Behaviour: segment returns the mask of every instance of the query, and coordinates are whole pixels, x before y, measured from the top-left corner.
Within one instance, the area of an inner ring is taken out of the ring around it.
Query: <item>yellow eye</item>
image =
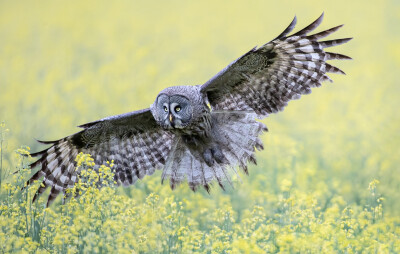
[[[181,109],[181,107],[177,106],[175,109],[176,112],[179,112]]]
[[[168,112],[168,109],[165,105],[164,107],[164,111],[167,112]]]

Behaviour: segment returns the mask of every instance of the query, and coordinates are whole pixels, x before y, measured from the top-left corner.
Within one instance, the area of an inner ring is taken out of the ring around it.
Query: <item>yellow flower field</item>
[[[400,253],[400,87],[398,79],[400,64],[400,2],[395,0],[369,1],[208,1],[55,1],[0,1],[0,253],[311,253]],[[49,208],[45,208],[46,197],[31,202],[39,183],[22,189],[31,172],[27,165],[34,160],[28,154],[45,148],[34,140],[54,140],[79,131],[75,126],[108,116],[145,108],[151,104],[160,90],[171,85],[200,84],[205,82],[230,62],[256,45],[260,45],[274,38],[298,15],[298,30],[316,19],[325,10],[325,19],[319,31],[344,23],[344,27],[328,39],[354,37],[353,41],[331,50],[354,57],[353,61],[333,62],[348,75],[331,75],[334,84],[326,83],[298,101],[291,101],[285,111],[262,120],[271,130],[262,136],[266,150],[257,153],[258,165],[249,167],[250,175],[240,174],[234,180],[234,186],[223,191],[215,183],[209,195],[204,189],[193,193],[185,183],[172,192],[167,184],[161,185],[161,171],[129,187],[114,187],[111,161],[96,172],[90,155],[80,154],[77,159],[83,173],[79,183],[67,193],[71,198],[64,203],[61,195]]]

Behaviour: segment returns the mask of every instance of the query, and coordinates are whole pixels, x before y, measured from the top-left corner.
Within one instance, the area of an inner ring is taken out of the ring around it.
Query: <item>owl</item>
[[[311,88],[321,86],[322,81],[332,81],[326,73],[336,73],[345,74],[342,70],[329,64],[327,60],[339,59],[343,60],[352,58],[341,54],[325,52],[325,48],[342,44],[348,42],[352,38],[319,41],[323,38],[337,31],[343,25],[309,35],[322,21],[323,13],[318,19],[300,31],[289,36],[296,23],[296,16],[284,31],[274,39],[260,47],[256,47],[234,61],[204,84],[192,86],[179,86],[169,87],[161,91],[149,108],[106,118],[78,126],[83,128],[80,132],[55,141],[38,141],[51,147],[30,155],[39,158],[29,166],[40,168],[28,181],[28,185],[40,178],[42,183],[35,196],[34,200],[49,187],[52,187],[46,205],[50,205],[60,192],[65,193],[67,189],[73,187],[79,176],[80,172],[76,166],[75,157],[81,152],[91,154],[97,166],[114,159],[113,173],[117,185],[130,185],[147,175],[152,175],[156,169],[162,170],[162,182],[167,179],[172,189],[185,180],[193,191],[203,186],[209,192],[211,182],[217,182],[222,189],[231,182],[231,175],[239,169],[248,174],[248,163],[256,163],[255,150],[263,150],[263,145],[259,136],[268,129],[262,122],[256,121],[269,115],[283,110],[290,100],[299,99],[301,95],[311,93]]]

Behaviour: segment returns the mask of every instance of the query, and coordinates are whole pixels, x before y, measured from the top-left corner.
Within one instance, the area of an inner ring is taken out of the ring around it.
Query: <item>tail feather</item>
[[[224,184],[224,180],[226,180],[232,187],[232,181],[231,183],[230,178],[227,172],[226,173],[226,169],[218,164],[216,164],[214,169],[213,171],[216,178],[220,187],[224,190],[225,190]]]
[[[215,179],[223,190],[226,183],[232,186],[231,177],[232,174],[238,174],[235,168],[238,167],[248,174],[248,164],[252,163],[256,164],[255,151],[264,149],[258,135],[267,130],[264,124],[257,122],[255,113],[236,111],[216,111],[212,113],[212,125],[213,131],[212,136],[209,141],[209,146],[204,149],[210,149],[213,154],[210,151],[206,156],[201,149],[205,147],[193,147],[186,145],[183,139],[178,140],[168,159],[162,176],[162,180],[169,178],[171,188],[187,179],[190,188],[194,191],[201,185],[208,191],[210,190],[210,185]],[[214,156],[212,163],[209,162],[210,156]]]

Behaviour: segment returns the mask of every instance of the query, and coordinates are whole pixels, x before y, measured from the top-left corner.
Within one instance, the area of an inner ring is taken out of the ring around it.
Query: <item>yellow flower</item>
[[[375,179],[373,180],[369,183],[368,190],[374,191],[375,190],[377,185],[380,183],[379,180]]]
[[[286,192],[290,191],[290,190],[292,186],[292,181],[285,178],[285,179],[282,180],[280,188],[281,188],[281,191]]]

